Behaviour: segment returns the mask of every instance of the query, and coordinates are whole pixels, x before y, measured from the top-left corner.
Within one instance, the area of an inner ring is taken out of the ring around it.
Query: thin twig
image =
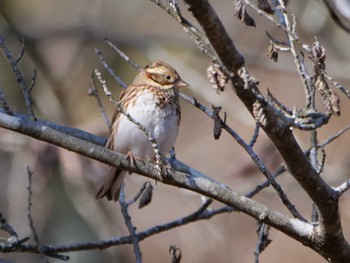
[[[285,23],[287,29],[286,33],[289,41],[290,49],[291,53],[292,53],[295,65],[303,85],[306,97],[306,106],[307,108],[310,103],[310,102],[312,94],[312,89],[313,89],[311,81],[311,77],[308,73],[305,66],[303,59],[300,56],[296,46],[296,43],[298,39],[296,39],[295,28],[295,17],[293,17],[293,25],[289,20],[289,19],[284,2],[282,1],[284,0],[279,0],[279,4],[281,8],[281,12],[283,16],[280,16],[280,19],[283,19],[282,23]]]
[[[123,184],[122,186],[119,199],[119,201],[120,205],[122,214],[124,218],[124,220],[130,234],[134,250],[135,260],[136,263],[141,263],[142,261],[142,254],[140,249],[139,240],[136,234],[136,229],[133,225],[131,221],[131,218],[128,212],[128,206],[129,206],[125,199],[124,186]]]
[[[18,55],[17,56],[16,60],[15,61],[16,64],[18,64],[21,60],[23,58],[25,47],[24,43],[24,39],[22,39],[21,43],[21,47]]]
[[[12,117],[13,113],[13,112],[8,104],[6,99],[5,96],[5,95],[2,89],[0,89],[0,102],[3,106],[3,108],[6,114],[11,115]]]
[[[18,236],[16,232],[11,226],[11,225],[8,224],[5,217],[4,217],[2,213],[0,213],[0,228],[1,230],[6,232],[14,239],[18,240]]]
[[[181,12],[175,0],[168,0],[169,5],[165,5],[162,1],[158,0],[149,0],[154,3],[165,11],[172,17],[180,23],[183,27],[185,32],[190,35],[191,38],[195,41],[199,48],[202,52],[210,57],[212,61],[218,62],[219,64],[218,58],[214,49],[210,43],[206,35],[197,28],[186,19],[182,16]],[[220,65],[222,64],[221,62]]]
[[[264,250],[271,242],[271,241],[269,238],[269,226],[263,223],[260,223],[259,221],[258,227],[258,231],[257,229],[258,235],[258,242],[257,242],[254,254],[255,258],[255,263],[259,263],[259,256]]]
[[[33,90],[35,83],[36,83],[37,71],[35,68],[33,71],[33,77],[32,75],[31,83],[28,89],[29,93]]]
[[[107,71],[117,82],[122,88],[127,88],[128,85],[122,81],[122,80],[119,76],[115,74],[114,70],[110,67],[109,67],[108,63],[107,63],[102,55],[102,53],[99,49],[95,48],[95,51],[99,58],[102,64]]]
[[[29,223],[29,225],[33,235],[33,238],[35,245],[38,249],[39,247],[39,240],[38,235],[35,228],[34,223],[32,216],[32,210],[31,212],[32,202],[32,179],[33,173],[28,166],[27,168],[28,181],[29,183],[27,188],[28,192],[27,203],[27,208],[28,212],[27,216]]]
[[[255,126],[254,133],[251,140],[249,144],[249,145],[252,149],[258,138],[260,127],[260,126],[258,122],[256,122]]]
[[[270,91],[271,90],[267,89],[267,94],[269,99],[281,109],[290,115],[293,115],[293,111],[288,108],[284,105],[276,98],[274,96]]]
[[[111,130],[111,124],[106,112],[104,108],[100,97],[97,89],[96,88],[96,81],[94,73],[92,71],[91,76],[91,86],[88,91],[88,95],[93,96],[96,98],[96,101],[98,105],[99,110],[109,130]]]
[[[148,185],[152,185],[151,184],[148,180],[147,183],[146,181],[140,189],[138,193],[130,200],[125,203],[128,205],[128,206],[136,202],[142,195],[146,189]]]
[[[27,204],[27,208],[28,212],[27,217],[29,222],[29,226],[33,235],[34,245],[40,252],[40,243],[38,235],[36,229],[34,225],[34,219],[33,221],[31,206],[32,208],[32,179],[33,173],[27,165],[28,184],[27,190],[28,190]],[[47,258],[42,254],[40,255],[44,262],[48,262]]]
[[[350,99],[350,91],[343,86],[338,82],[334,80],[334,78],[330,76],[325,72],[323,72],[324,77],[327,78],[330,82],[331,83],[337,88],[341,91]]]
[[[320,143],[317,147],[319,148],[323,148],[327,145],[334,141],[334,140],[338,138],[344,133],[350,129],[350,125],[347,126],[343,129],[341,130],[337,133],[327,138],[324,142]]]
[[[104,38],[105,40],[112,49],[118,53],[118,55],[131,65],[136,69],[139,71],[143,70],[141,69],[143,68],[139,65],[135,63],[123,52],[117,47],[105,36]]]
[[[339,196],[342,195],[344,193],[348,190],[350,189],[350,179],[346,180],[345,182],[339,186],[333,189],[337,192],[338,197]]]
[[[5,43],[5,41],[0,35],[0,47],[4,52],[7,59],[10,64],[13,71],[16,77],[16,79],[21,89],[24,101],[26,106],[27,112],[30,118],[35,121],[36,119],[32,106],[32,102],[31,102],[29,89],[25,80],[21,72],[18,67],[18,63],[22,57],[23,56],[24,44],[22,43],[21,51],[20,52],[17,59],[14,59],[12,52],[8,49]]]
[[[277,27],[281,29],[286,32],[290,32],[292,34],[296,34],[294,33],[296,32],[289,31],[288,27],[287,29],[284,23],[283,25],[283,22],[279,22],[276,20],[275,20],[274,16],[267,13],[259,9],[256,5],[252,4],[249,0],[244,0],[245,4],[253,10],[259,15],[263,17],[269,21],[270,22],[271,22]],[[276,12],[278,16],[278,9]],[[297,38],[296,35],[295,36],[295,38]]]

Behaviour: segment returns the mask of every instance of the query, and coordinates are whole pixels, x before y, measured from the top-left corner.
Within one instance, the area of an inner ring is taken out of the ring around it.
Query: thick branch
[[[214,10],[211,6],[207,1],[185,0],[189,7],[189,11],[192,12],[195,17],[203,28],[211,44],[219,56],[219,57],[222,62],[231,72],[235,72],[239,70],[244,63],[244,59],[239,52],[238,52],[231,39],[224,28],[221,21],[216,14]],[[219,54],[226,54],[223,56]],[[210,32],[210,34],[207,33]]]

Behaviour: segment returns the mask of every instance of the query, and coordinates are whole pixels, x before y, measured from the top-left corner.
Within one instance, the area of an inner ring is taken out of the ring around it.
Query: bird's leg
[[[134,155],[130,150],[126,155],[126,160],[128,160],[131,166],[135,167],[135,160],[139,160],[143,162],[145,161],[141,160],[143,159],[139,157]],[[131,173],[130,171],[129,173]]]

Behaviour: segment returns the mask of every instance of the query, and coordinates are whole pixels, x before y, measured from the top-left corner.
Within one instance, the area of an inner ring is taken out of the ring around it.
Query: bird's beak
[[[189,84],[180,79],[180,80],[175,83],[175,86],[178,88],[185,87],[189,86]]]

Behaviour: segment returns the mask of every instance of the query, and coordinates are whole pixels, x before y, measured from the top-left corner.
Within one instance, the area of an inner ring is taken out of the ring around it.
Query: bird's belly
[[[145,127],[156,141],[159,148],[162,154],[166,155],[175,142],[178,133],[179,115],[176,109],[175,105],[168,105],[161,109],[155,104],[153,105],[145,105],[142,107],[129,107],[128,112],[131,116]],[[143,131],[133,123],[128,120],[126,116],[122,115],[118,127],[118,132],[116,135],[114,142],[115,142],[114,149],[117,151],[125,154],[130,152],[134,155],[151,162],[155,155],[154,151],[150,142]]]

